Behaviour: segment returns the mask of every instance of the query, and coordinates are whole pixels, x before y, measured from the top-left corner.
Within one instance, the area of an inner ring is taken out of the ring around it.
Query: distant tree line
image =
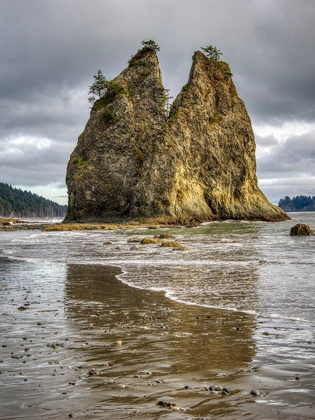
[[[15,188],[10,185],[0,182],[0,216],[7,217],[64,217],[67,211],[67,205],[60,205],[57,203],[39,196],[30,192]]]
[[[303,196],[302,195],[291,198],[287,196],[283,198],[280,199],[278,206],[283,209],[283,210],[288,212],[293,211],[291,212],[300,211],[315,211],[315,196],[311,197],[312,196]]]

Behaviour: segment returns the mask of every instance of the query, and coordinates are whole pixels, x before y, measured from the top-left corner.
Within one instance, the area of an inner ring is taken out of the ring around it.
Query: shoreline
[[[45,415],[46,419],[67,418],[71,415],[79,419],[124,419],[130,415],[138,419],[221,418],[227,419],[252,418],[306,419],[311,417],[308,413],[308,407],[290,407],[286,404],[266,405],[274,388],[283,385],[281,373],[273,372],[270,378],[263,378],[255,361],[257,346],[255,338],[257,323],[255,316],[238,312],[192,306],[170,301],[162,292],[139,289],[129,286],[117,278],[121,269],[96,265],[39,264],[0,259],[1,274],[2,338],[1,372],[0,379],[3,385],[0,392],[2,410],[1,419],[17,418],[36,419]],[[290,372],[286,386],[295,387],[300,384]],[[249,395],[252,388],[260,388],[261,396]],[[209,387],[222,387],[211,391]]]
[[[210,311],[213,310],[226,311],[227,313],[231,312],[235,312],[242,315],[259,316],[258,312],[251,310],[243,310],[236,308],[221,308],[217,306],[213,305],[199,304],[194,302],[177,299],[171,296],[171,292],[164,290],[147,289],[127,282],[120,278],[120,275],[124,273],[121,272],[115,276],[117,280],[127,287],[133,288],[147,292],[152,293],[162,293],[164,298],[171,302],[185,306],[198,308]],[[296,319],[304,322],[309,322],[309,321],[301,319]],[[121,269],[115,266],[108,265],[107,267],[113,267]],[[103,267],[107,266],[99,265],[97,266]],[[291,319],[295,318],[288,318]]]
[[[66,221],[66,219],[58,223],[42,222],[32,222],[26,221],[16,218],[4,218],[0,216],[0,231],[33,230],[39,229],[43,231],[64,231],[87,230],[128,230],[145,229],[184,228],[184,227],[189,228],[197,227],[205,223],[233,221],[234,222],[265,222],[270,223],[283,222],[291,219],[287,214],[286,217],[280,218],[255,218],[223,219],[216,218],[210,219],[179,218],[171,217],[142,218],[131,220],[119,220],[115,219],[107,221],[100,220],[72,221]]]

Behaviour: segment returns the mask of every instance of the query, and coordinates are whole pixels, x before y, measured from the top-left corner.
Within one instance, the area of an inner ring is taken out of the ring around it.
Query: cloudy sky
[[[193,52],[202,46],[215,45],[223,52],[222,59],[230,64],[238,92],[244,101],[252,121],[257,143],[257,172],[261,189],[274,204],[285,195],[315,195],[315,0],[66,0],[0,0],[0,181],[32,191],[63,204],[67,202],[65,180],[67,161],[89,117],[88,87],[93,81],[93,76],[100,68],[107,77],[113,78],[125,68],[128,60],[141,46],[141,40],[154,39],[160,46],[159,58],[165,85],[174,97],[187,81]]]

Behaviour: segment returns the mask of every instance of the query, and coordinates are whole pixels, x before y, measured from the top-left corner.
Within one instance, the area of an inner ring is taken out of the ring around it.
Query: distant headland
[[[312,196],[305,196],[302,195],[294,197],[292,199],[288,196],[285,197],[280,199],[278,206],[287,212],[300,212],[315,211],[315,196],[311,197]]]
[[[44,198],[30,192],[15,188],[5,183],[0,183],[0,216],[12,218],[13,217],[64,217],[67,211],[67,205],[60,205],[53,201]]]
[[[155,220],[160,223],[176,223],[183,224],[215,220],[250,220],[281,221],[289,218],[284,211],[270,203],[258,187],[256,175],[255,141],[250,119],[244,103],[239,97],[232,79],[232,74],[228,64],[220,60],[221,53],[216,47],[208,46],[194,53],[189,78],[170,107],[168,92],[163,85],[157,54],[159,47],[153,40],[143,41],[143,46],[129,61],[129,66],[114,79],[109,82],[99,70],[90,89],[92,107],[90,117],[69,160],[66,179],[69,197],[68,212],[64,222],[121,222],[131,220]]]

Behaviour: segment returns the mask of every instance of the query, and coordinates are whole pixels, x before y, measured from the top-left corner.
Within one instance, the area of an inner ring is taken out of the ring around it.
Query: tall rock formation
[[[130,219],[159,219],[169,222],[187,223],[193,221],[236,219],[278,221],[288,219],[286,213],[270,203],[257,186],[254,136],[249,118],[243,101],[239,98],[232,80],[229,65],[223,62],[213,63],[201,52],[195,52],[189,79],[175,100],[168,116],[165,107],[165,94],[157,57],[153,49],[145,47],[133,57],[128,68],[113,80],[105,95],[93,104],[90,118],[70,158],[66,179],[69,195],[67,221],[122,221]]]

